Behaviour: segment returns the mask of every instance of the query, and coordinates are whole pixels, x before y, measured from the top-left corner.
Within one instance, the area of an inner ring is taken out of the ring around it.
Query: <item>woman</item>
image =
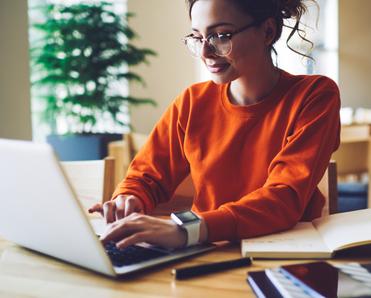
[[[319,216],[325,199],[316,187],[326,169],[332,153],[339,145],[339,112],[340,104],[338,88],[334,82],[324,76],[293,76],[275,67],[271,58],[274,43],[280,38],[284,19],[295,18],[298,23],[306,8],[301,0],[189,0],[189,13],[192,25],[192,33],[183,39],[193,55],[200,58],[211,74],[212,81],[195,84],[187,89],[175,99],[153,130],[147,143],[132,162],[126,178],[117,188],[110,202],[92,207],[90,211],[103,213],[108,223],[112,223],[102,239],[103,243],[114,239],[120,249],[142,241],[173,248],[178,248],[197,243],[224,240],[232,241],[275,232],[290,228],[300,220],[311,220]],[[171,220],[158,219],[147,215],[157,204],[169,200],[177,186],[190,172],[196,191],[192,208],[199,218],[196,230],[190,231]],[[296,25],[292,31],[301,33]]]

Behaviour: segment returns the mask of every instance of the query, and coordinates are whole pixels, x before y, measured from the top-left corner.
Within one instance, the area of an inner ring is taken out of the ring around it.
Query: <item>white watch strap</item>
[[[182,227],[186,229],[187,233],[187,247],[190,246],[195,245],[199,243],[200,231],[200,221],[197,222],[183,225]]]

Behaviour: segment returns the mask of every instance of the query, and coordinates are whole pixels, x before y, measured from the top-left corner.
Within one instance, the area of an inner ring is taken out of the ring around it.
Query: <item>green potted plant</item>
[[[50,134],[47,139],[53,146],[62,160],[76,160],[102,158],[106,154],[107,142],[121,138],[123,134],[96,134],[108,128],[104,125],[124,130],[130,127],[128,104],[156,104],[152,99],[137,98],[118,90],[117,85],[126,86],[130,80],[144,83],[141,77],[133,72],[129,71],[129,67],[148,62],[147,58],[156,54],[152,50],[145,48],[138,48],[129,42],[137,36],[127,23],[131,14],[119,15],[114,12],[111,3],[103,2],[89,4],[85,3],[70,5],[71,6],[50,3],[36,8],[43,18],[42,22],[33,22],[32,27],[35,31],[36,38],[32,43],[31,52],[33,96],[42,106],[40,117],[41,121],[49,125]],[[80,143],[82,138],[88,141],[84,145],[75,145],[76,138]],[[99,149],[93,149],[98,155],[92,151],[93,145],[97,145]],[[94,137],[104,141],[93,141]]]

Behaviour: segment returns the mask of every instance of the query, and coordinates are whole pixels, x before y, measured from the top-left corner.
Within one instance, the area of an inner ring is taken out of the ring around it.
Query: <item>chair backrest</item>
[[[361,125],[356,125],[342,126],[341,130],[340,145],[337,151],[333,153],[332,159],[336,160],[338,176],[340,182],[352,182],[356,181],[361,182],[365,178],[371,181],[371,124],[363,124]],[[368,183],[368,208],[371,208],[371,183]]]
[[[114,173],[115,161],[113,157],[108,157],[102,160],[74,161],[69,161],[61,162],[62,167],[69,180],[69,181],[77,196],[86,210],[94,204],[98,202],[104,203],[104,202],[109,200],[114,190]]]
[[[108,148],[109,156],[115,157],[115,185],[121,182],[125,176],[128,168],[131,162],[135,155],[145,143],[148,137],[147,135],[138,133],[129,133],[123,135],[123,139],[120,141],[114,141],[109,143]]]
[[[336,213],[338,209],[337,204],[338,204],[337,185],[337,165],[335,161],[331,160],[327,169],[323,177],[319,183],[318,187],[321,192],[326,198],[325,205],[322,211],[322,216]]]
[[[148,136],[144,134],[136,133],[132,132],[123,135],[124,156],[124,167],[127,169],[128,168],[130,163],[133,159],[139,150],[143,147],[146,142],[148,138]]]
[[[371,125],[352,125],[348,126],[342,126],[341,133],[341,143],[337,151],[333,153],[332,159],[337,162],[337,170],[339,176],[343,176],[351,174],[361,174],[367,172],[369,167],[368,161],[369,149],[369,144],[371,136]]]

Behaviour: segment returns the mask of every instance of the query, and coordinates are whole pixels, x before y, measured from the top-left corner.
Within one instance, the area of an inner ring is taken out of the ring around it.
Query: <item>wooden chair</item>
[[[115,161],[113,157],[108,157],[102,160],[74,161],[69,161],[61,162],[61,165],[71,184],[71,185],[84,208],[86,210],[94,204],[98,202],[104,203],[110,199],[115,187],[114,180],[114,173]]]
[[[115,161],[115,185],[117,185],[125,176],[130,163],[136,154],[145,143],[148,137],[147,135],[138,133],[129,133],[123,135],[123,140],[119,141],[110,142],[108,146],[108,155],[114,157]]]
[[[326,198],[325,205],[322,211],[322,216],[337,213],[338,208],[337,207],[338,202],[337,185],[337,166],[336,161],[331,160],[327,169],[323,177],[319,183],[318,187],[321,192]]]
[[[123,137],[123,164],[125,172],[125,174],[131,162],[134,158],[138,151],[143,147],[146,142],[148,138],[148,136],[144,134],[136,133],[132,133],[124,134]]]
[[[339,149],[333,154],[332,159],[336,161],[339,182],[350,182],[361,181],[364,174],[368,179],[368,201],[367,206],[371,209],[371,182],[370,184],[371,176],[371,125],[367,124],[361,125],[354,125],[342,126],[341,131],[341,143]]]

